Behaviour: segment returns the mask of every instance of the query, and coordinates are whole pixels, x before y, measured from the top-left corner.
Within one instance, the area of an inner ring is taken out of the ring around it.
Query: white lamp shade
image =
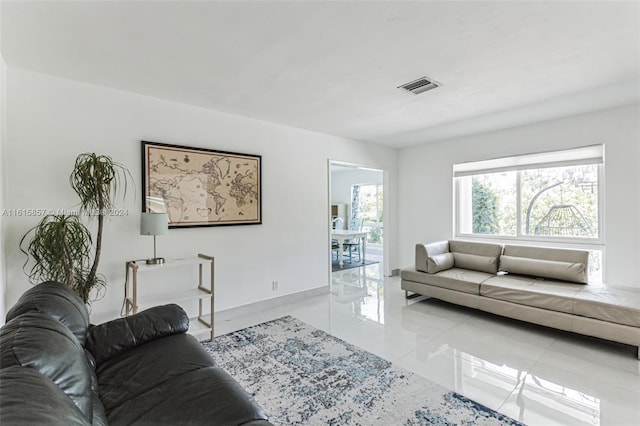
[[[168,233],[168,217],[167,213],[144,213],[144,211],[141,215],[140,228],[140,235],[163,235]]]

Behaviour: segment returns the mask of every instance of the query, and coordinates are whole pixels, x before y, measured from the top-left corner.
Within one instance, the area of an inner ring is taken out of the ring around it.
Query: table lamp
[[[153,235],[154,239],[154,251],[153,258],[145,260],[147,264],[163,264],[166,259],[157,257],[156,252],[156,235],[165,235],[168,231],[168,215],[165,213],[148,213],[144,212],[141,214],[140,231],[140,235]]]

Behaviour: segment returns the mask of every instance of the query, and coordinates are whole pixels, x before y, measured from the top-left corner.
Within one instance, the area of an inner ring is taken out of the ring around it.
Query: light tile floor
[[[636,348],[519,322],[427,298],[405,299],[398,277],[383,277],[381,264],[332,273],[332,293],[246,315],[216,321],[217,333],[222,334],[286,315],[291,315],[311,325],[385,358],[400,366],[530,425],[640,425],[640,362],[636,357]]]

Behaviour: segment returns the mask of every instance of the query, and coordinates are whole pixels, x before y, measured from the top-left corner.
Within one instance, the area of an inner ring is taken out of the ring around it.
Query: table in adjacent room
[[[339,265],[341,269],[344,264],[342,254],[344,250],[344,241],[356,238],[360,238],[362,245],[362,252],[360,257],[361,263],[365,264],[366,239],[368,231],[342,230],[331,229],[331,239],[337,241],[339,246]]]

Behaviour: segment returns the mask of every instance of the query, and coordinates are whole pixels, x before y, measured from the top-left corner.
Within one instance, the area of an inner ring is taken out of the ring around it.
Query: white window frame
[[[471,162],[454,164],[453,168],[454,184],[454,233],[456,238],[471,239],[505,243],[519,241],[524,241],[538,245],[577,248],[602,251],[604,258],[604,186],[604,145],[600,144],[574,149],[521,155]],[[522,233],[522,224],[520,176],[521,171],[531,169],[561,167],[575,165],[587,165],[597,163],[598,186],[598,237],[594,238],[551,236],[537,236]],[[464,233],[460,231],[461,216],[460,201],[460,177],[500,172],[505,171],[516,171],[516,204],[516,236]]]
[[[353,187],[357,185],[357,186],[361,187],[366,186],[375,186],[376,200],[376,222],[369,221],[367,222],[363,222],[363,226],[367,226],[372,229],[375,228],[382,228],[382,232],[384,233],[384,219],[381,223],[378,218],[382,213],[384,216],[384,201],[381,209],[379,201],[379,193],[382,191],[384,198],[384,185],[380,183],[361,183],[359,184],[353,184],[351,188],[351,198],[353,201]]]

